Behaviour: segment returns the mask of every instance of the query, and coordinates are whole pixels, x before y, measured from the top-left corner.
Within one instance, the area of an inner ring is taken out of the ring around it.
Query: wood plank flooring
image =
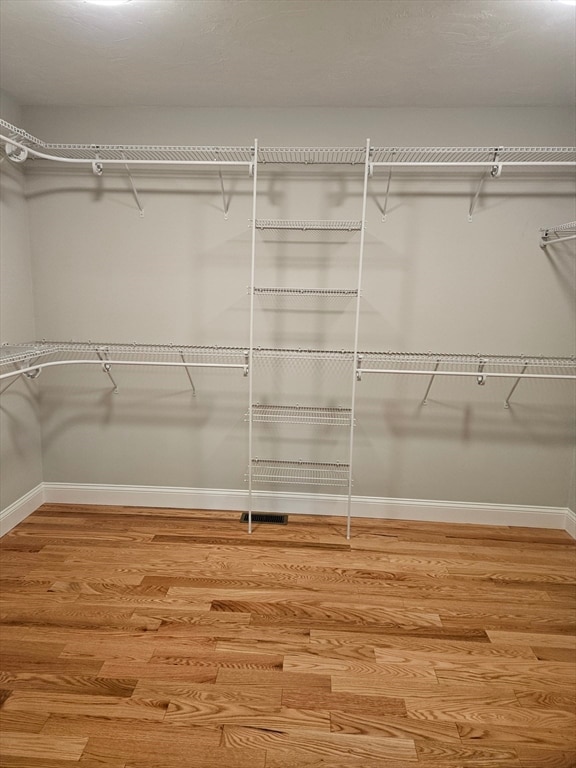
[[[559,531],[393,521],[354,520],[352,540],[345,540],[343,519],[292,516],[287,526],[258,525],[249,537],[238,513],[46,504],[0,540],[0,662],[0,766],[9,768],[313,768],[576,768],[576,546],[567,533]]]

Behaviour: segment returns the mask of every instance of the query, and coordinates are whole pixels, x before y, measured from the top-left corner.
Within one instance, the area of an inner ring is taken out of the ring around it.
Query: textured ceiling
[[[551,0],[136,0],[114,9],[87,4],[81,0],[0,0],[0,86],[24,105],[163,106],[375,106],[501,106],[574,105],[575,96],[576,8]]]

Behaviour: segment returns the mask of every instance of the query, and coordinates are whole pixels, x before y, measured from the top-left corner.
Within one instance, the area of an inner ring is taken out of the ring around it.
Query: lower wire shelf
[[[252,462],[252,481],[260,483],[292,483],[300,485],[314,485],[348,487],[350,465],[346,463],[329,463],[304,461],[274,460],[254,458]]]

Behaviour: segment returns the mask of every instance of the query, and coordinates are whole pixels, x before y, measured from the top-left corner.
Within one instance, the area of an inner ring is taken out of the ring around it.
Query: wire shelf
[[[44,159],[67,162],[90,163],[97,161],[113,163],[157,163],[174,164],[183,163],[216,164],[220,163],[241,164],[252,164],[254,160],[254,147],[248,146],[229,147],[211,146],[174,146],[118,144],[54,143],[45,142],[7,121],[0,119],[0,125],[4,141],[13,141],[30,149],[30,155]],[[369,161],[375,165],[468,165],[496,163],[518,165],[576,165],[576,148],[570,147],[372,147]],[[258,152],[258,161],[263,163],[322,164],[355,165],[364,163],[366,159],[366,147],[261,147]]]
[[[321,230],[358,231],[362,229],[362,221],[358,220],[291,220],[269,219],[257,219],[255,225],[257,229],[294,230],[301,230],[305,231],[312,230]]]
[[[379,147],[373,147],[371,153],[371,162],[375,165],[387,165],[391,164],[406,165],[414,164],[425,165],[443,164],[447,165],[486,164],[500,163],[525,165],[536,164],[576,164],[576,148],[572,147]]]
[[[303,297],[311,296],[338,297],[353,297],[358,295],[358,289],[323,289],[301,288],[260,287],[254,287],[253,291],[255,295],[268,296],[280,296]]]
[[[365,163],[366,153],[365,147],[340,147],[336,148],[314,147],[260,147],[258,151],[258,161],[263,163],[290,164],[348,164],[353,165]]]
[[[350,465],[343,463],[328,463],[301,461],[271,460],[262,460],[255,457],[252,461],[252,480],[259,483],[293,483],[301,485],[330,486],[348,487]]]
[[[552,227],[544,228],[540,230],[541,234],[541,246],[544,247],[548,244],[576,239],[576,221],[574,221]]]
[[[268,348],[256,347],[253,351],[254,360],[301,361],[312,360],[345,362],[350,363],[354,362],[354,353],[350,350],[327,350],[279,348]]]
[[[90,342],[51,342],[45,341],[25,344],[5,345],[0,346],[0,379],[11,377],[27,371],[63,365],[82,365],[105,364],[143,366],[237,368],[247,372],[249,353],[247,349],[232,347],[206,346],[102,343]]]
[[[553,378],[576,379],[576,357],[502,356],[497,355],[433,353],[364,352],[358,356],[358,370],[360,374],[375,372],[398,374],[427,375],[481,376],[533,378]]]
[[[351,408],[329,407],[318,407],[294,405],[265,405],[257,403],[252,406],[252,417],[254,422],[304,424],[334,426],[351,426]]]

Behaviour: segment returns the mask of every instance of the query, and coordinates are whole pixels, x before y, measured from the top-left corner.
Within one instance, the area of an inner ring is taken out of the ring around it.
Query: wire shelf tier
[[[0,128],[7,133],[8,137],[32,150],[34,154],[58,160],[99,161],[169,163],[189,162],[204,163],[226,162],[230,163],[249,164],[254,161],[254,147],[188,146],[174,146],[119,144],[65,144],[44,142],[4,120],[0,120]]]
[[[575,221],[551,227],[541,229],[541,246],[544,247],[548,244],[552,244],[556,242],[562,242],[576,239],[576,221]]]
[[[366,156],[366,151],[364,147],[334,147],[330,148],[320,147],[260,147],[258,151],[258,161],[263,163],[290,164],[346,164],[351,165],[364,164]]]
[[[252,480],[259,483],[293,483],[301,485],[330,486],[348,487],[350,464],[340,463],[329,463],[302,461],[272,460],[265,460],[254,458],[252,462]]]
[[[253,351],[254,360],[301,361],[311,360],[330,361],[354,363],[354,353],[350,350],[321,350],[298,348],[268,348],[256,347]]]
[[[254,287],[253,291],[255,295],[268,296],[280,296],[303,297],[311,296],[338,297],[353,297],[358,295],[358,289],[323,289],[301,288],[262,287]]]
[[[50,342],[46,341],[25,344],[5,345],[0,346],[0,378],[11,377],[27,371],[63,365],[77,365],[106,364],[142,366],[239,368],[246,372],[249,354],[247,349],[232,347],[176,345],[100,343],[86,342]]]
[[[472,375],[531,378],[555,378],[576,379],[576,357],[504,356],[497,355],[434,353],[363,352],[359,355],[358,362],[359,373],[381,372],[386,373],[428,375]]]
[[[290,230],[301,230],[305,231],[312,230],[360,231],[363,223],[359,220],[291,220],[269,219],[257,219],[255,225],[257,229]]]
[[[107,161],[121,163],[229,163],[250,164],[254,162],[254,147],[248,146],[229,147],[211,146],[174,146],[119,144],[54,143],[46,142],[7,121],[0,119],[0,127],[5,141],[16,142],[30,150],[30,155],[58,161],[79,162]],[[466,165],[498,163],[524,165],[576,165],[576,148],[570,147],[372,147],[369,161],[374,164],[418,165]],[[263,163],[322,164],[354,165],[364,163],[366,159],[366,147],[263,147],[258,150],[258,161]]]
[[[371,162],[375,164],[396,164],[401,165],[420,164],[424,165],[431,164],[463,165],[470,164],[490,164],[494,163],[527,165],[532,164],[576,164],[576,148],[572,147],[379,147],[373,147],[371,154]]]
[[[320,407],[293,405],[265,405],[256,403],[252,407],[253,422],[272,423],[283,423],[338,426],[351,426],[351,409],[336,407]]]

